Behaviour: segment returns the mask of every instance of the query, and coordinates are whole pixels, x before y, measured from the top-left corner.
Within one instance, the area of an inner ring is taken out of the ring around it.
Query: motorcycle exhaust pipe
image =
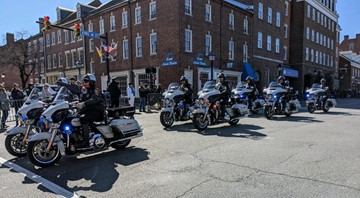
[[[136,138],[143,136],[143,132],[139,132],[136,136],[132,136],[130,137],[124,138],[110,142],[109,145],[111,145],[115,143],[128,140]]]

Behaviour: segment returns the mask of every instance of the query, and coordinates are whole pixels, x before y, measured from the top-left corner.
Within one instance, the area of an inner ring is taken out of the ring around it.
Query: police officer
[[[289,88],[289,82],[288,84],[285,80],[285,77],[283,76],[279,76],[278,79],[279,86],[282,87],[282,88],[287,90],[287,92],[282,96],[284,96],[282,100],[282,105],[283,109],[287,112],[289,111],[289,108],[287,104],[288,100]]]
[[[102,99],[100,90],[96,89],[96,79],[94,75],[92,74],[86,74],[82,79],[85,90],[86,88],[86,93],[82,94],[81,102],[77,104],[77,108],[81,110],[79,113],[83,115],[80,118],[80,122],[82,126],[83,134],[83,142],[82,147],[88,147],[89,145],[89,131],[90,133],[89,123],[98,121],[102,121],[104,118],[104,114],[105,108],[103,99]]]
[[[180,79],[181,84],[179,88],[179,90],[183,91],[185,93],[184,96],[184,104],[185,108],[184,115],[182,116],[186,115],[186,114],[188,110],[188,106],[192,104],[193,100],[193,91],[191,87],[191,85],[188,81],[188,79],[184,76],[183,75]]]
[[[323,103],[325,106],[328,98],[328,88],[326,84],[326,79],[324,78],[323,77],[320,81],[320,88],[325,90],[325,92],[323,96],[319,96],[322,97]]]
[[[251,111],[252,109],[252,104],[255,98],[256,92],[255,84],[254,83],[252,77],[248,76],[246,79],[246,84],[245,88],[253,90],[252,91],[248,96],[248,107]]]
[[[221,73],[218,74],[218,77],[219,81],[216,87],[221,93],[221,100],[222,98],[221,105],[221,114],[222,118],[224,118],[225,112],[225,107],[228,103],[229,97],[230,99],[231,91],[228,82],[226,80],[225,74],[221,72]]]

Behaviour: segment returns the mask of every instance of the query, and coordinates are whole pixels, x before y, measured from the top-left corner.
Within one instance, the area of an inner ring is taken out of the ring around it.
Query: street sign
[[[88,37],[95,38],[100,38],[100,34],[94,32],[90,32],[81,30],[81,35]]]
[[[176,61],[164,61],[162,64],[162,66],[173,66],[178,64],[178,62]]]

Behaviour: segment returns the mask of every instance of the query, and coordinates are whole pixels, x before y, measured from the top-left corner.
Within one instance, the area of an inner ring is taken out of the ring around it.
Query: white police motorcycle
[[[62,87],[59,91],[53,103],[42,113],[42,117],[47,126],[49,126],[49,131],[44,131],[33,135],[29,138],[28,143],[27,155],[30,162],[41,167],[48,167],[53,165],[61,159],[61,156],[68,155],[73,155],[83,153],[92,153],[101,151],[106,149],[110,146],[117,149],[123,149],[130,143],[131,139],[143,136],[142,129],[136,120],[131,118],[134,112],[133,107],[118,110],[119,112],[111,113],[116,116],[112,118],[104,118],[103,122],[90,124],[90,135],[89,146],[91,147],[84,148],[80,146],[83,141],[82,130],[79,117],[75,107],[78,101],[72,102],[68,102],[67,99],[71,97],[66,88]],[[129,116],[117,116],[126,112],[131,112]]]
[[[318,83],[316,83],[312,85],[311,89],[307,90],[306,93],[306,101],[307,109],[309,113],[313,113],[317,110],[321,110],[325,112],[328,112],[330,109],[331,108],[336,106],[337,104],[336,100],[332,98],[328,98],[325,103],[324,100],[324,95],[326,94],[328,87],[325,88],[327,89],[322,89]]]
[[[234,96],[232,96],[232,100],[234,98],[237,103],[245,104],[252,113],[257,114],[258,114],[259,111],[263,109],[263,106],[265,102],[264,99],[261,98],[260,99],[258,90],[255,87],[255,100],[252,101],[251,107],[250,109],[249,99],[249,95],[253,93],[253,90],[248,88],[246,88],[245,83],[241,82],[239,82],[236,87],[236,88],[232,90],[232,94],[234,94]]]
[[[287,90],[282,87],[278,85],[278,82],[272,82],[268,85],[270,86],[264,90],[264,93],[266,93],[266,97],[264,107],[264,114],[267,119],[272,119],[274,115],[284,115],[288,117],[292,115],[292,113],[298,112],[301,107],[301,105],[297,98],[296,99],[295,95],[289,94]],[[283,106],[282,99],[283,101],[288,93],[289,100],[285,105],[289,107],[287,111],[285,110],[285,106]]]
[[[171,83],[168,87],[167,91],[163,93],[164,98],[163,101],[163,107],[160,116],[160,121],[163,126],[167,128],[172,126],[175,120],[176,121],[186,121],[191,119],[192,115],[191,113],[193,109],[193,106],[185,106],[188,104],[185,104],[183,100],[186,93],[179,89],[180,86],[179,83]]]
[[[198,99],[195,100],[195,108],[194,106],[193,116],[192,120],[195,128],[201,131],[205,130],[209,124],[217,124],[227,122],[231,125],[236,125],[239,121],[241,117],[247,116],[249,112],[247,106],[243,104],[234,103],[230,103],[226,108],[225,106],[224,118],[221,118],[222,111],[221,104],[221,93],[219,90],[220,83],[216,84],[216,81],[209,81],[204,84],[202,91],[198,92]]]

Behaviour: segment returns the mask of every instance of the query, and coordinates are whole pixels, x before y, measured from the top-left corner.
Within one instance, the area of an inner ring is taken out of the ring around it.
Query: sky
[[[5,37],[6,32],[13,32],[11,33],[27,31],[29,34],[33,35],[39,33],[38,24],[35,23],[39,17],[50,16],[50,21],[56,20],[56,7],[59,6],[71,9],[75,9],[77,2],[86,3],[90,2],[90,0],[0,0],[0,45],[6,44],[2,41]],[[340,40],[343,40],[343,35],[348,35],[353,39],[357,33],[360,33],[360,27],[357,23],[360,18],[360,0],[338,0],[337,9],[340,16],[339,22],[342,29]],[[109,0],[102,0],[102,2],[106,2]]]

